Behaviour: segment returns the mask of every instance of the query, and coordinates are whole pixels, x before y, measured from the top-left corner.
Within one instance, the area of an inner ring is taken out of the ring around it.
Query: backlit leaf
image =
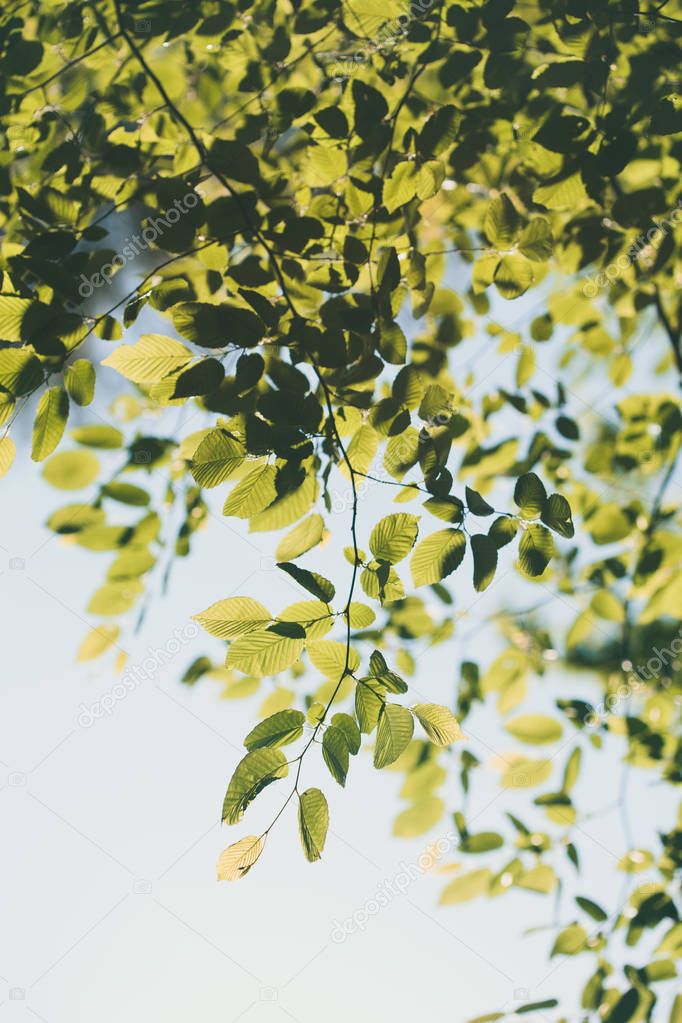
[[[327,802],[323,793],[318,788],[310,788],[301,793],[299,801],[299,832],[305,855],[310,863],[320,859],[325,843],[329,821],[329,814]]]
[[[219,881],[232,881],[237,880],[245,876],[261,855],[264,845],[264,838],[252,835],[244,838],[226,848],[220,855],[217,866],[217,877]]]

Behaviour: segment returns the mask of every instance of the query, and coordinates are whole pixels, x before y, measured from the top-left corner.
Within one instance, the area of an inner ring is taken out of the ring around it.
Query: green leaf
[[[541,518],[544,523],[564,538],[572,538],[574,535],[574,526],[572,521],[570,505],[564,497],[555,493],[549,496],[542,510]]]
[[[173,325],[181,335],[199,346],[211,349],[222,348],[232,344],[242,347],[251,347],[257,344],[265,333],[265,325],[253,311],[233,303],[182,302],[174,306],[172,311]]]
[[[283,609],[277,616],[278,622],[296,622],[303,628],[307,639],[312,640],[318,640],[328,633],[334,623],[333,610],[327,603],[320,601],[299,601]]]
[[[346,643],[329,640],[322,640],[308,643],[306,649],[311,662],[322,674],[325,678],[338,679],[346,671]],[[351,646],[348,651],[348,662],[347,667],[349,672],[354,672],[359,666],[360,660],[356,651]]]
[[[411,708],[431,741],[440,746],[447,746],[453,742],[463,738],[463,734],[456,718],[447,707],[436,704],[417,704]]]
[[[276,467],[268,464],[258,466],[248,472],[234,487],[225,502],[222,510],[224,515],[248,518],[264,509],[276,499],[277,493],[275,485]]]
[[[538,476],[531,472],[520,477],[517,481],[514,492],[514,499],[524,518],[529,519],[537,519],[543,511],[547,497],[545,488]]]
[[[261,631],[272,619],[270,612],[259,602],[252,598],[246,597],[233,597],[217,601],[201,613],[192,616],[208,633],[222,639],[227,640],[256,631]]]
[[[266,786],[279,779],[287,777],[288,767],[285,755],[279,749],[261,749],[254,752],[247,753],[237,766],[231,779],[223,802],[222,820],[229,825],[238,823],[249,804]]]
[[[482,854],[500,848],[504,845],[504,840],[502,836],[495,832],[480,832],[480,833],[469,835],[462,839],[460,846],[461,850],[468,854]]]
[[[436,796],[430,795],[404,810],[396,817],[393,827],[393,834],[399,837],[406,838],[418,837],[433,828],[443,817],[445,810],[445,802]]]
[[[519,527],[518,523],[515,519],[505,516],[500,516],[494,520],[489,530],[488,535],[499,549],[511,542],[515,537]]]
[[[179,342],[167,336],[155,334],[144,335],[135,343],[131,345],[120,344],[110,356],[102,361],[102,365],[115,369],[125,378],[139,384],[149,385],[159,382],[169,375],[177,373],[189,365],[192,357],[190,350]]]
[[[372,676],[379,677],[388,671],[388,665],[383,656],[379,650],[374,650],[370,656],[370,669]]]
[[[501,784],[506,788],[519,788],[534,787],[545,782],[552,774],[552,764],[550,760],[534,760],[523,757],[519,757],[512,762],[502,775]]]
[[[302,735],[305,716],[302,712],[292,709],[285,709],[268,717],[255,726],[244,739],[244,746],[250,751],[265,747],[279,747],[295,741]]]
[[[11,295],[0,295],[0,339],[11,342],[17,342],[28,339],[26,326],[31,314],[31,310],[38,308],[38,304],[29,299]],[[18,43],[15,35],[13,42]]]
[[[320,543],[324,535],[324,521],[321,515],[313,514],[299,524],[281,540],[277,547],[275,556],[278,562],[290,562]]]
[[[16,452],[16,448],[13,440],[9,436],[0,437],[0,478],[6,475],[13,464]]]
[[[372,530],[369,541],[370,548],[376,559],[394,564],[399,562],[407,556],[414,545],[418,534],[418,516],[405,513],[395,513],[381,519]]]
[[[530,260],[537,262],[545,262],[550,259],[553,253],[553,241],[551,229],[548,221],[542,217],[535,217],[523,230],[518,242],[519,251]]]
[[[481,517],[485,517],[494,514],[494,508],[486,502],[484,498],[476,491],[466,486],[465,489],[465,497],[467,506],[470,512],[475,515]]]
[[[245,876],[261,855],[265,843],[262,837],[252,835],[244,838],[226,848],[220,855],[217,866],[217,881],[231,881],[238,880]]]
[[[332,776],[341,786],[345,786],[345,782],[349,765],[349,749],[344,730],[334,725],[328,725],[324,731],[322,743],[322,752],[323,758]]]
[[[96,425],[77,427],[71,431],[71,435],[76,442],[85,446],[103,449],[117,449],[123,446],[123,433],[111,425]]]
[[[355,755],[359,752],[361,745],[361,733],[355,721],[349,714],[343,713],[335,713],[332,718],[331,724],[341,729],[346,739],[350,754]]]
[[[410,563],[412,579],[415,586],[419,586],[436,583],[450,575],[459,565],[463,559],[466,546],[465,534],[461,530],[453,529],[444,529],[430,535],[419,542],[416,547]]]
[[[67,367],[64,374],[64,381],[66,389],[71,399],[79,406],[88,406],[92,401],[94,396],[96,379],[95,370],[91,362],[86,359],[78,359]]]
[[[454,105],[446,105],[441,107],[427,119],[420,133],[418,141],[418,147],[421,152],[427,155],[432,154],[439,155],[446,152],[452,145],[456,139],[463,115]]]
[[[113,581],[138,577],[148,572],[156,563],[156,558],[147,548],[130,545],[124,549],[118,557],[112,562],[107,571],[107,578]]]
[[[452,497],[447,497],[443,498],[429,498],[424,502],[423,507],[438,518],[451,523],[461,523],[463,519],[463,507],[462,503],[459,499]]]
[[[579,896],[576,896],[576,902],[591,918],[598,922],[602,922],[608,919],[608,915],[598,904],[587,898]]]
[[[534,577],[542,575],[554,554],[554,546],[550,532],[543,526],[532,524],[527,527],[523,533],[519,547],[520,562],[523,570],[527,575]]]
[[[88,613],[105,616],[112,616],[122,614],[131,608],[140,595],[144,592],[144,586],[137,580],[128,579],[118,582],[106,583],[94,592],[87,607]]]
[[[174,388],[171,395],[173,399],[209,394],[220,386],[225,374],[222,362],[212,358],[206,358],[193,363],[179,374],[175,380]]]
[[[116,481],[111,481],[102,488],[102,494],[111,499],[124,504],[139,507],[147,506],[150,502],[150,496],[148,492],[142,488],[132,484]]]
[[[190,467],[192,475],[199,486],[206,488],[212,488],[223,482],[233,474],[245,460],[244,448],[225,431],[221,429],[213,429],[203,438],[196,451]]]
[[[293,564],[277,563],[277,567],[289,575],[305,589],[320,600],[326,602],[331,601],[335,595],[335,587],[330,581],[321,575],[301,568]]]
[[[39,403],[34,423],[31,456],[34,461],[42,461],[52,453],[59,443],[64,432],[69,412],[69,400],[66,391],[59,387],[55,387],[46,391],[42,396]]]
[[[533,202],[553,210],[578,209],[588,197],[580,173],[575,173],[559,180],[555,180],[536,188],[533,194]]]
[[[484,231],[491,244],[499,249],[509,249],[518,235],[520,225],[520,217],[515,207],[507,195],[503,193],[491,201],[487,210],[484,223]]]
[[[316,788],[309,788],[301,794],[299,800],[299,833],[306,858],[310,862],[314,862],[320,859],[325,843],[329,821],[329,814],[327,801],[322,791]]]
[[[518,740],[527,744],[544,744],[558,741],[562,735],[562,727],[558,721],[545,715],[537,714],[533,715],[520,715],[505,723],[504,728]]]
[[[297,638],[291,638],[273,631],[259,631],[240,636],[231,644],[226,661],[226,666],[236,668],[244,673],[258,678],[278,674],[291,666],[299,659],[304,647],[304,640]]]
[[[515,299],[524,294],[533,283],[535,279],[532,264],[525,256],[519,254],[505,255],[498,263],[493,276],[494,282],[500,294],[507,299]]]
[[[377,452],[379,444],[379,434],[370,426],[365,424],[358,429],[347,448],[347,456],[355,472],[361,475],[367,473]],[[345,477],[349,479],[349,471],[346,463],[343,459],[339,464],[339,470]]]
[[[376,616],[373,610],[365,604],[355,601],[350,604],[349,611],[350,624],[353,629],[363,629],[367,628],[375,622]]]
[[[86,451],[69,451],[56,454],[47,462],[43,471],[43,475],[46,481],[58,489],[71,490],[81,489],[89,485],[98,477],[100,465],[95,455]]]
[[[474,567],[474,587],[477,592],[481,592],[487,588],[493,579],[497,568],[497,546],[494,540],[484,534],[476,534],[470,537]]]
[[[586,948],[588,937],[587,933],[582,926],[575,924],[571,924],[560,932],[555,941],[551,951],[551,956],[562,954],[563,955],[575,955],[582,951]]]
[[[382,654],[378,650],[374,650],[370,657],[370,675],[367,680],[374,678],[381,682],[382,686],[390,692],[399,693],[406,692],[408,687],[402,678],[394,672],[390,671],[386,662]]]
[[[550,894],[557,886],[557,876],[552,867],[542,862],[538,862],[532,867],[515,880],[516,886],[524,890],[532,891],[544,894]]]
[[[2,425],[10,419],[15,408],[16,403],[12,395],[7,391],[0,389],[0,425]]]
[[[557,999],[551,998],[545,1000],[532,1003],[527,1003],[515,1009],[515,1013],[522,1015],[529,1012],[535,1012],[555,1007],[559,1004]]]
[[[381,711],[378,722],[377,737],[374,755],[374,767],[380,769],[395,762],[405,750],[412,738],[414,727],[414,720],[409,710],[396,704],[386,704]]]
[[[108,626],[102,625],[92,629],[86,635],[79,648],[77,656],[77,660],[79,663],[91,661],[99,657],[116,642],[120,634],[120,628],[118,625]]]
[[[48,528],[57,533],[68,534],[76,533],[89,527],[98,526],[104,523],[105,519],[104,511],[100,508],[96,508],[86,504],[72,504],[59,509],[52,514],[46,523]]]
[[[457,877],[448,884],[441,894],[439,901],[440,905],[449,905],[456,904],[474,899],[487,892],[489,884],[492,878],[492,871],[488,868],[480,868]]]
[[[573,788],[579,775],[582,757],[582,752],[580,747],[576,747],[569,756],[564,772],[562,784],[562,792],[567,793]]]
[[[595,543],[602,545],[613,543],[623,539],[631,532],[633,525],[629,518],[621,508],[615,503],[601,505],[586,521],[587,528]]]
[[[361,732],[369,735],[377,725],[380,713],[385,704],[385,686],[369,678],[358,682],[355,692],[355,710]]]
[[[31,392],[41,385],[44,376],[42,366],[36,356],[26,349],[17,349],[5,348],[0,350],[0,386],[15,396],[20,396]]]
[[[385,180],[383,188],[383,203],[389,215],[415,197],[418,184],[418,176],[416,164],[411,161],[404,161],[397,164],[389,178]]]

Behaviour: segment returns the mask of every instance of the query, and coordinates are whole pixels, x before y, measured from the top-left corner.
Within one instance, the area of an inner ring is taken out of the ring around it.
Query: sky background
[[[215,680],[183,687],[178,679],[194,656],[220,653],[221,643],[201,633],[89,728],[78,722],[83,710],[110,692],[117,679],[110,659],[76,666],[75,651],[94,620],[84,610],[92,591],[100,584],[111,556],[66,546],[43,526],[49,510],[81,497],[52,490],[24,454],[0,485],[0,594],[2,634],[0,740],[0,816],[5,836],[2,916],[9,924],[0,946],[0,1022],[90,1023],[93,1018],[179,1023],[190,1016],[208,1023],[293,1021],[339,1023],[348,1019],[455,1021],[556,996],[572,1006],[589,971],[586,958],[548,960],[553,921],[565,925],[578,917],[570,894],[590,895],[612,910],[621,904],[625,876],[615,867],[626,848],[618,811],[599,813],[617,800],[622,773],[615,749],[597,757],[582,738],[585,758],[574,801],[597,814],[574,833],[583,861],[582,873],[556,908],[553,899],[515,891],[498,899],[438,908],[438,895],[453,874],[411,872],[415,879],[360,929],[337,942],[337,925],[363,909],[383,882],[393,880],[451,828],[449,816],[424,837],[407,841],[391,837],[392,822],[400,809],[400,774],[374,771],[366,754],[354,759],[344,791],[311,756],[304,769],[304,785],[321,784],[330,802],[331,824],[323,862],[309,865],[300,850],[294,811],[280,819],[256,868],[238,885],[217,884],[214,864],[225,845],[268,824],[283,798],[277,785],[265,790],[237,829],[218,825],[224,791],[264,694],[242,701],[222,699]],[[225,488],[218,488],[206,529],[195,535],[191,557],[175,563],[169,593],[152,601],[140,633],[120,639],[135,666],[213,601],[239,593],[255,597],[275,611],[303,595],[272,563],[278,534],[248,534],[245,523],[219,515]],[[484,595],[475,595],[468,580],[454,586],[456,609],[468,612],[452,641],[420,652],[411,698],[451,703],[459,661],[467,656],[487,665],[503,644],[493,629],[475,627],[499,606],[521,607],[547,599],[546,624],[566,622],[578,608],[562,606],[516,574],[508,547],[496,580]],[[504,829],[504,811],[518,812],[531,823],[528,794],[501,791],[492,765],[475,783],[467,818],[474,831]],[[628,787],[629,812],[642,845],[660,828],[670,826],[674,804],[650,776],[632,772]],[[487,766],[516,748],[490,709],[478,709],[467,724],[469,747]],[[556,697],[597,694],[593,681],[551,667],[520,710],[551,712]],[[496,355],[494,343],[478,337],[454,351],[453,372],[457,378],[476,354],[484,356],[486,389],[496,378],[509,384],[515,360]],[[342,583],[340,553],[349,511],[329,515],[332,541],[303,562]],[[606,381],[594,374],[576,381],[573,413],[607,415],[614,396]],[[360,545],[377,519],[391,510],[379,486],[367,490],[360,507]],[[105,370],[94,407],[78,411],[69,426],[100,421],[120,377]],[[538,295],[503,308],[507,326],[531,317]],[[170,334],[169,322],[145,313],[129,337],[154,329]],[[442,861],[470,870],[492,860],[459,857],[454,849]],[[558,778],[573,744],[568,729],[555,751]],[[459,790],[453,774],[444,792],[449,809],[458,808]],[[152,430],[180,429],[176,409]],[[550,364],[538,372],[551,394]],[[96,342],[90,356],[106,355],[106,342]],[[534,1013],[523,1019],[545,1021],[556,1014]],[[111,288],[96,301],[111,305]],[[190,428],[206,425],[199,415]]]

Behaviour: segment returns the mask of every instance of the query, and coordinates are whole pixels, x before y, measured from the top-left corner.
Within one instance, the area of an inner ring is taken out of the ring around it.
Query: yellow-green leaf
[[[108,626],[103,625],[92,629],[86,636],[79,647],[77,658],[78,662],[85,662],[96,659],[100,656],[116,642],[120,633],[120,628],[118,625]]]
[[[264,838],[252,835],[244,838],[226,848],[220,855],[217,865],[217,880],[222,881],[232,881],[237,880],[245,876],[261,855],[264,845]]]
[[[150,385],[159,382],[170,374],[176,373],[188,366],[192,359],[192,353],[186,346],[167,336],[155,334],[148,334],[142,336],[136,343],[129,345],[119,344],[109,357],[103,360],[102,365],[115,369],[125,378],[139,384]]]
[[[272,619],[270,612],[257,600],[247,597],[233,597],[217,601],[206,609],[193,617],[204,629],[212,635],[225,640],[263,629]]]
[[[492,878],[492,871],[488,868],[481,868],[455,878],[442,892],[438,902],[442,905],[451,905],[471,900],[487,892],[489,884]]]
[[[319,860],[325,844],[329,821],[329,814],[327,801],[323,793],[318,788],[310,788],[302,793],[299,800],[299,832],[305,855],[310,863]]]
[[[288,767],[285,755],[278,749],[264,749],[247,753],[237,766],[231,779],[224,799],[222,815],[223,821],[229,824],[237,824],[250,802],[268,785],[278,779],[285,778],[288,772]]]
[[[536,714],[532,715],[519,715],[504,724],[504,728],[515,738],[524,743],[536,745],[555,742],[559,740],[563,734],[560,722],[546,715]]]
[[[325,678],[334,679],[340,677],[346,666],[346,643],[330,640],[322,640],[308,643],[306,649],[311,662],[321,673]],[[354,648],[350,647],[348,653],[348,670],[352,672],[356,671],[360,663],[360,658]]]
[[[87,359],[79,359],[68,366],[64,373],[64,381],[68,394],[75,403],[80,406],[88,406],[92,401],[94,396],[96,376],[92,363]]]
[[[414,585],[419,586],[436,583],[450,575],[460,564],[465,554],[466,542],[465,534],[459,529],[443,529],[433,533],[418,543],[411,558],[410,567]]]
[[[457,720],[449,708],[436,704],[417,704],[411,708],[431,741],[437,745],[446,746],[455,741],[463,738],[463,733]]]
[[[273,714],[257,724],[245,738],[244,744],[248,751],[252,751],[264,747],[279,747],[293,742],[302,735],[305,718],[303,713],[294,709],[286,709]]]
[[[304,646],[304,640],[285,636],[273,631],[260,631],[241,636],[231,644],[226,661],[226,666],[236,668],[244,673],[258,678],[277,674],[294,664],[299,658]]]
[[[16,454],[16,447],[13,440],[8,435],[0,439],[0,479],[8,472],[12,465]]]
[[[396,513],[387,516],[380,520],[371,532],[369,543],[370,548],[376,559],[394,564],[400,561],[407,556],[414,545],[417,537],[419,517],[408,513]]]
[[[87,451],[68,451],[53,455],[46,464],[42,474],[47,482],[58,489],[67,490],[74,490],[81,489],[94,482],[99,473],[100,463],[95,455]]]
[[[264,509],[276,499],[277,493],[275,486],[276,468],[271,465],[261,465],[249,471],[235,486],[225,501],[223,508],[223,514],[243,518],[249,518]]]
[[[242,445],[223,430],[218,428],[213,430],[203,438],[196,451],[190,467],[192,475],[200,487],[211,488],[216,486],[228,479],[245,460],[245,454]]]
[[[37,410],[33,428],[32,449],[31,457],[35,461],[42,461],[52,453],[59,443],[63,435],[69,413],[69,400],[66,391],[60,387],[54,387],[46,391],[41,397]]]
[[[290,562],[320,543],[324,535],[324,521],[321,515],[316,513],[301,522],[281,540],[276,549],[276,560],[280,562]]]
[[[414,718],[408,709],[396,704],[386,704],[379,715],[376,744],[374,754],[374,767],[380,769],[396,761],[405,750],[412,738],[414,727]]]

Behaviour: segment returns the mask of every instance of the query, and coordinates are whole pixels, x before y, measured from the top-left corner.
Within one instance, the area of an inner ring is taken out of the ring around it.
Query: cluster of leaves
[[[115,554],[87,610],[101,620],[82,642],[81,659],[98,658],[117,643],[134,607],[139,622],[156,574],[167,584],[174,556],[186,556],[220,486],[223,515],[241,519],[252,532],[286,531],[275,547],[277,565],[306,595],[276,614],[248,595],[222,599],[195,616],[209,634],[228,645],[223,664],[207,653],[190,664],[184,681],[219,677],[229,698],[253,696],[264,678],[275,679],[227,788],[222,819],[235,825],[261,790],[293,773],[293,785],[270,826],[227,847],[219,862],[219,878],[237,879],[251,869],[285,806],[297,800],[301,844],[309,861],[321,858],[330,818],[324,792],[299,786],[305,758],[317,752],[339,786],[370,735],[375,766],[405,772],[396,835],[424,835],[453,811],[461,855],[493,856],[489,863],[448,882],[442,904],[518,888],[549,896],[580,863],[576,786],[584,753],[598,753],[605,732],[622,741],[626,764],[654,772],[669,787],[682,781],[678,661],[670,657],[635,694],[607,706],[631,670],[674,636],[681,605],[679,512],[665,502],[682,438],[681,402],[677,393],[620,393],[607,417],[581,412],[567,382],[605,372],[613,389],[636,384],[647,345],[657,354],[656,372],[682,371],[678,252],[682,112],[674,85],[682,26],[665,2],[641,12],[636,0],[462,0],[432,4],[389,46],[372,46],[385,22],[404,14],[400,0],[340,0],[159,2],[28,0],[0,17],[2,285],[0,292],[0,477],[11,468],[25,409],[34,416],[31,455],[54,487],[87,496],[50,514],[48,528],[88,550]],[[681,948],[678,892],[682,820],[660,837],[660,852],[628,847],[621,868],[653,875],[611,914],[582,893],[575,902],[582,915],[558,932],[553,953],[597,957],[582,999],[583,1016],[618,1023],[655,1018],[655,984],[672,978]],[[519,581],[579,609],[564,635],[553,637],[531,617],[500,618],[509,646],[489,664],[461,659],[450,706],[406,703],[418,643],[457,643],[458,613],[446,580],[459,569],[457,594],[489,588],[503,557]],[[467,793],[483,767],[460,725],[494,699],[509,736],[525,747],[572,743],[558,781],[553,760],[513,753],[500,762],[502,787],[531,790],[550,782],[523,815],[509,814],[509,833],[470,831]],[[532,685],[552,656],[601,680],[604,709],[579,699],[558,699],[554,715],[535,713]],[[340,489],[345,486],[347,589],[299,562],[326,541]],[[611,937],[625,927],[630,949],[661,925],[668,927],[651,958],[612,981]],[[422,515],[400,511],[366,523],[360,497],[365,485],[421,507]],[[331,80],[320,54],[362,44],[368,56],[351,81]],[[168,411],[189,407],[203,425],[191,432],[166,429]],[[439,794],[454,763],[459,770],[461,801],[453,807]],[[485,365],[492,346],[514,371],[494,381]],[[497,309],[532,290],[517,323]],[[121,218],[138,246],[117,251],[115,224]],[[117,396],[106,419],[101,391],[114,380]],[[413,588],[425,587],[442,602],[442,618]],[[459,348],[475,349],[466,369],[452,367]],[[668,227],[631,254],[661,216]],[[557,354],[560,381],[544,369],[549,352]],[[614,266],[602,291],[584,284]],[[141,231],[148,262],[136,267]],[[313,672],[323,681],[303,692]]]

